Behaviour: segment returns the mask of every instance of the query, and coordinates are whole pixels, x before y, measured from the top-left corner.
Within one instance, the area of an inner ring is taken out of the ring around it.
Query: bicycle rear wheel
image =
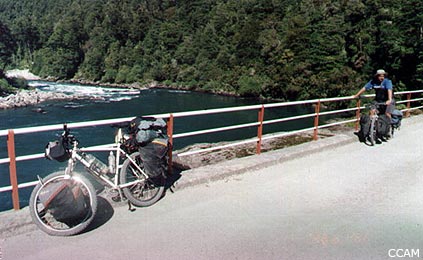
[[[120,175],[120,182],[123,186],[128,183],[134,182],[134,184],[128,187],[122,188],[122,190],[127,199],[134,205],[140,207],[145,207],[150,206],[157,202],[162,196],[164,191],[164,180],[162,176],[154,178],[146,178],[137,168],[131,160],[127,159],[123,163]],[[140,157],[140,152],[135,152],[130,155],[131,159],[143,170],[143,163]]]
[[[62,173],[54,173],[47,176],[39,183],[36,186],[32,192],[29,203],[29,209],[33,222],[44,232],[50,235],[57,236],[69,236],[77,234],[83,231],[91,223],[95,216],[97,209],[97,196],[93,185],[84,177],[80,175],[74,175],[70,176]],[[66,211],[65,206],[71,210]]]

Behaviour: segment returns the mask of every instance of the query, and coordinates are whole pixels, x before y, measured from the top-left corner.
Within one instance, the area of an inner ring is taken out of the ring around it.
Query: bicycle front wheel
[[[371,121],[369,135],[370,142],[371,146],[375,146],[374,145],[377,139],[376,121],[376,119],[374,118],[372,118]]]
[[[29,203],[29,209],[33,222],[44,232],[50,235],[57,236],[69,236],[77,234],[83,231],[91,223],[95,216],[97,209],[97,197],[96,192],[92,184],[84,177],[80,175],[66,175],[62,173],[54,173],[47,176],[39,183],[36,186],[32,192]]]
[[[390,138],[394,138],[394,135],[395,129],[394,125],[391,125],[391,134]]]
[[[151,178],[146,178],[137,168],[131,160],[127,159],[123,163],[120,175],[120,180],[121,186],[131,182],[135,183],[122,189],[122,190],[127,199],[134,205],[140,207],[145,207],[150,206],[157,202],[161,197],[164,191],[164,180],[161,176],[153,179]],[[143,170],[143,163],[140,157],[140,152],[135,152],[130,155],[131,159]]]

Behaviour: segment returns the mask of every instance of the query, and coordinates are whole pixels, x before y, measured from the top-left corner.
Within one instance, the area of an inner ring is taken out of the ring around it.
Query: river
[[[0,130],[33,126],[129,117],[176,112],[259,104],[258,100],[252,99],[176,90],[154,89],[138,90],[88,86],[73,84],[36,81],[30,81],[30,85],[44,91],[51,91],[72,94],[83,94],[90,98],[74,101],[47,101],[36,106],[4,110],[0,110]],[[208,115],[207,119],[203,116],[180,118],[175,119],[174,133],[199,130],[207,128],[254,122],[257,118],[257,111],[230,113],[222,115]],[[37,175],[44,176],[54,171],[65,169],[65,164],[43,159],[17,162],[18,179],[19,183],[34,181]],[[207,135],[201,135],[187,138],[175,139],[174,149],[179,149],[191,144],[198,143],[221,141],[229,141],[252,137],[256,134],[257,129],[251,128]],[[43,152],[47,142],[55,139],[60,131],[15,136],[17,156]],[[113,142],[114,130],[108,126],[79,129],[75,129],[74,133],[78,136],[81,146],[88,146]],[[286,107],[282,109],[274,109],[266,111],[264,119],[270,119],[309,112],[311,108],[297,107]],[[284,126],[270,125],[265,127],[264,133],[297,129],[305,126],[310,127],[310,120],[282,124]],[[12,208],[11,192],[2,192],[0,196],[0,212]],[[0,187],[10,186],[8,164],[0,164]],[[27,206],[32,187],[19,190],[21,206]],[[0,158],[7,158],[7,153],[6,137],[0,137]]]

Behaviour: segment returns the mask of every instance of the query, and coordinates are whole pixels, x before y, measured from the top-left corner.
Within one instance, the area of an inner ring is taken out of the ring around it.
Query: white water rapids
[[[130,100],[134,98],[138,98],[141,91],[139,89],[127,88],[117,88],[98,86],[92,86],[82,85],[67,83],[57,83],[38,81],[30,81],[28,86],[34,87],[42,91],[58,93],[62,93],[75,96],[82,97],[93,98],[97,100],[102,100],[106,102],[113,102],[125,100]]]

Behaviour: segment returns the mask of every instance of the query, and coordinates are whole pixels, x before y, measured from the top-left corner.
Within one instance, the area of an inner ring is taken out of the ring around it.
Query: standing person
[[[357,92],[353,97],[357,98],[363,93],[367,90],[375,89],[375,97],[374,101],[377,103],[382,103],[386,105],[382,106],[379,106],[378,110],[381,114],[385,114],[384,116],[380,116],[379,119],[380,124],[377,125],[378,130],[377,131],[379,135],[376,141],[378,143],[380,138],[383,142],[390,138],[390,129],[391,115],[395,107],[395,102],[393,98],[393,86],[391,80],[385,77],[387,73],[382,69],[376,71],[373,79],[366,83],[364,87]],[[368,136],[370,128],[370,121],[368,116],[362,115],[360,119],[361,130],[357,133],[361,142],[365,142],[365,140]],[[370,110],[370,115],[375,112],[372,110]]]
[[[376,93],[375,100],[378,103],[385,103],[386,105],[385,113],[390,120],[392,112],[395,108],[395,102],[393,98],[393,86],[391,81],[386,77],[387,73],[382,69],[378,69],[373,79],[371,80],[361,89],[354,96],[354,98],[358,98],[358,97],[367,90],[375,89],[375,95]]]

